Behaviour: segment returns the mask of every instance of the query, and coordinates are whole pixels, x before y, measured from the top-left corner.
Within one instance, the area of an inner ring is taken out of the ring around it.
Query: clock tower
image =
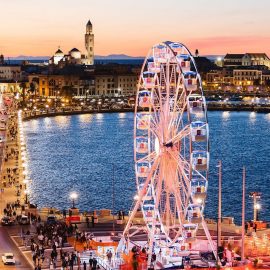
[[[86,53],[87,60],[86,64],[89,65],[93,65],[94,63],[94,35],[92,31],[92,24],[90,19],[86,25],[85,43],[85,46],[87,54]]]

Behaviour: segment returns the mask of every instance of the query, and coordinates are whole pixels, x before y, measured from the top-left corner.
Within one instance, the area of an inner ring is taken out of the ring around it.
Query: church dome
[[[54,55],[57,56],[64,56],[64,54],[61,50],[60,47],[55,53]]]
[[[77,48],[73,48],[70,52],[80,52]]]
[[[81,53],[77,48],[73,48],[69,53],[72,58],[79,59],[81,58]]]

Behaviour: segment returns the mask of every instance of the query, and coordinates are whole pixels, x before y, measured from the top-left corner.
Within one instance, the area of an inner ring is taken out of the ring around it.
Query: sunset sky
[[[84,46],[85,25],[89,18],[92,23],[95,36],[95,54],[102,55],[123,53],[134,56],[144,56],[152,45],[158,42],[168,40],[179,41],[186,44],[193,51],[198,47],[200,54],[217,54],[249,52],[266,52],[270,57],[270,0],[188,0],[64,0],[0,0],[1,13],[0,20],[0,52],[7,56],[27,55],[38,56],[51,56],[57,49],[59,45],[65,53],[75,46],[83,52]]]

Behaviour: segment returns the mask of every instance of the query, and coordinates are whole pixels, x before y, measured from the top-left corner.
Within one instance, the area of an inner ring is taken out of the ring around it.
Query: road
[[[0,253],[2,257],[2,254],[7,252],[11,252],[15,255],[16,264],[15,266],[11,266],[3,265],[2,261],[1,259],[0,265],[0,269],[7,270],[13,270],[17,269],[24,270],[31,270],[32,268],[31,266],[22,254],[19,249],[9,236],[9,228],[0,226]]]

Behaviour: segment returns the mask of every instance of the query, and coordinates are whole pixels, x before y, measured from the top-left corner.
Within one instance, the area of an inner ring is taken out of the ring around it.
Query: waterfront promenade
[[[21,207],[24,203],[25,188],[22,161],[19,136],[18,135],[18,121],[17,112],[14,108],[10,110],[10,117],[7,118],[5,135],[2,144],[2,154],[3,154],[1,162],[1,179],[0,186],[1,190],[0,199],[0,217],[6,216],[8,214],[15,218],[21,214]],[[8,269],[18,269],[27,270],[31,269],[31,265],[28,260],[24,257],[16,243],[12,240],[9,229],[4,227],[0,227],[0,251],[1,255],[6,252],[12,252],[16,259],[16,266],[12,267],[12,266]],[[0,269],[6,269],[6,266],[3,266],[1,261],[0,265]]]

